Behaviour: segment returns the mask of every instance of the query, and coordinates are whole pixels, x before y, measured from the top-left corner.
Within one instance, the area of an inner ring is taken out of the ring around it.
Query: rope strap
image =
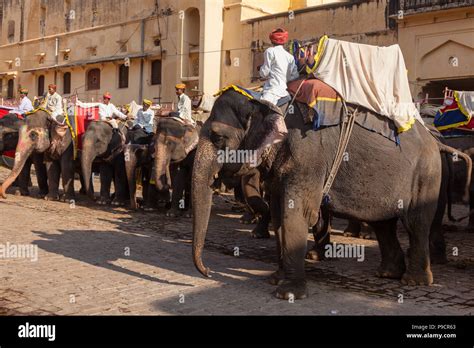
[[[338,146],[335,158],[330,172],[322,192],[323,194],[323,201],[328,199],[328,194],[331,188],[338,171],[348,144],[353,128],[355,118],[358,108],[357,108],[351,113],[347,112],[346,120],[342,123]],[[347,111],[347,108],[343,100],[344,107]]]

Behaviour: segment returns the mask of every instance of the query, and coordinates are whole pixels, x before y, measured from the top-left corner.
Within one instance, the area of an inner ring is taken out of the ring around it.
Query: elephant
[[[68,126],[64,125],[53,119],[48,111],[44,109],[38,109],[27,117],[24,125],[20,127],[18,143],[16,149],[15,162],[12,170],[0,189],[0,195],[6,199],[6,191],[19,175],[27,163],[31,155],[43,155],[46,163],[46,167],[48,187],[48,192],[44,199],[49,200],[59,200],[59,184],[61,175],[64,193],[61,198],[68,201],[73,200],[75,196],[74,187],[74,174],[75,168],[72,136]],[[41,185],[44,186],[44,180]]]
[[[124,146],[127,141],[128,128],[124,122],[119,125],[120,132],[115,131],[110,123],[106,121],[93,121],[88,126],[82,138],[81,163],[82,173],[85,183],[87,195],[93,200],[95,199],[92,183],[92,170],[94,161],[98,164],[100,173],[100,185],[101,183],[100,195],[97,201],[99,205],[111,204],[115,206],[124,206],[129,197],[128,184],[125,169],[125,162],[123,150]],[[110,190],[112,181],[114,181],[115,193],[112,201]]]
[[[200,129],[200,125],[193,126],[171,117],[163,117],[158,120],[154,142],[155,149],[154,156],[153,172],[156,188],[160,191],[172,189],[171,205],[166,216],[174,217],[180,215],[182,209],[186,210],[190,207],[191,177],[195,155],[195,151],[198,141]],[[189,212],[185,212],[185,216],[190,216]]]
[[[42,154],[33,153],[27,161],[24,167],[20,173],[17,180],[20,195],[25,196],[29,195],[29,187],[31,165],[34,164],[39,188],[39,194],[41,198],[47,195],[48,191],[46,168]],[[6,115],[0,119],[0,153],[15,150],[18,143],[19,130],[21,126],[25,124],[25,120],[20,118],[15,114],[11,113]]]
[[[456,157],[461,157],[465,154],[474,160],[474,135],[467,130],[464,135],[453,137],[445,136],[442,140],[445,144],[458,150]],[[466,168],[458,161],[454,161],[452,171],[453,169],[453,179],[449,182],[450,188],[450,192],[452,192],[452,197],[450,197],[450,203],[458,202],[462,200],[463,190],[464,192],[463,182],[465,182],[467,173]],[[471,179],[469,206],[469,217],[467,229],[468,232],[474,232],[474,181]],[[451,215],[450,207],[448,204],[448,213],[451,221],[456,221]]]
[[[145,211],[151,211],[162,205],[169,208],[170,195],[169,190],[158,191],[152,177],[152,172],[154,160],[154,144],[149,144],[145,145],[139,144],[134,144],[130,143],[125,146],[124,154],[126,159],[125,164],[128,183],[130,196],[130,205],[133,210],[137,210],[138,206],[136,194],[137,170],[139,167],[141,170],[141,176],[143,199],[143,207]]]
[[[304,262],[306,252],[308,228],[316,225],[323,200],[329,212],[336,216],[366,221],[376,232],[382,260],[376,274],[380,277],[400,279],[406,285],[430,285],[434,281],[430,266],[429,243],[430,229],[436,214],[441,186],[442,168],[440,150],[454,152],[446,146],[442,146],[417,119],[409,130],[399,134],[399,144],[354,123],[346,150],[351,159],[342,163],[327,195],[323,198],[323,191],[338,149],[341,135],[341,126],[329,126],[314,130],[297,108],[284,119],[280,109],[269,103],[248,98],[233,90],[226,90],[216,100],[210,116],[201,130],[192,176],[193,229],[193,261],[198,271],[205,276],[209,276],[209,269],[203,264],[202,255],[212,202],[212,181],[216,174],[243,175],[251,169],[250,163],[224,163],[218,160],[218,153],[224,149],[235,151],[250,150],[257,154],[259,166],[265,170],[270,189],[270,207],[273,227],[276,233],[278,269],[270,278],[271,283],[277,285],[276,296],[281,299],[301,299],[307,296]],[[408,266],[396,234],[396,225],[400,218],[409,235]],[[347,103],[347,111],[357,118],[357,110],[378,117],[365,108]],[[349,118],[341,107],[339,118],[345,122]]]

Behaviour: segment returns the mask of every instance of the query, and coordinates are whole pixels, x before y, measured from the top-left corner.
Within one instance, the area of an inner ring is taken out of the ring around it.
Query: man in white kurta
[[[48,86],[48,92],[46,97],[43,103],[43,107],[48,110],[51,114],[52,117],[56,120],[62,122],[62,120],[58,120],[58,116],[62,116],[63,114],[63,107],[62,98],[56,91],[57,87],[55,84],[51,84],[49,85]]]
[[[175,87],[178,98],[177,111],[170,113],[170,116],[174,116],[180,118],[186,122],[193,124],[196,122],[192,118],[192,106],[191,99],[185,93],[186,84],[180,83],[175,86]]]
[[[103,96],[103,102],[99,106],[99,116],[100,120],[109,122],[114,129],[118,129],[118,125],[115,119],[116,117],[122,120],[126,120],[127,116],[118,110],[114,104],[110,103],[111,97],[110,93],[106,92]]]
[[[293,56],[282,47],[288,41],[288,33],[284,30],[280,28],[273,31],[270,35],[270,40],[274,46],[265,50],[264,55],[264,62],[259,71],[261,78],[265,79],[266,81],[264,85],[263,92],[261,99],[265,100],[277,105],[278,100],[289,95],[287,88],[287,82],[295,79],[299,76],[297,67]]]
[[[20,91],[20,103],[17,109],[12,110],[13,113],[24,114],[33,110],[33,108],[31,100],[27,97],[29,91],[25,88],[21,88]]]

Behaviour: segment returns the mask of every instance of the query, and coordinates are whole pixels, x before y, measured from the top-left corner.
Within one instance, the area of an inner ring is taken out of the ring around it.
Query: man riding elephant
[[[110,93],[106,92],[103,96],[103,103],[100,104],[99,109],[99,116],[101,121],[108,121],[116,133],[118,130],[118,125],[116,119],[117,118],[121,120],[126,120],[127,116],[117,109],[115,105],[110,102],[112,97]]]
[[[299,76],[297,67],[293,56],[285,50],[283,46],[288,40],[288,32],[282,28],[278,28],[271,32],[269,36],[273,46],[266,49],[264,53],[264,63],[259,68],[259,73],[262,79],[266,79],[263,89],[263,93],[261,99],[268,101],[276,105],[280,99],[289,96],[287,89],[287,82],[295,79]]]
[[[53,84],[48,84],[48,92],[43,102],[43,107],[50,112],[51,117],[57,121],[62,123],[63,119],[58,117],[63,115],[63,105],[62,98],[57,92],[57,85]]]

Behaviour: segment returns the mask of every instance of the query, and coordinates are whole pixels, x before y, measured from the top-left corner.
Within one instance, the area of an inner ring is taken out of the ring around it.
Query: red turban
[[[103,96],[104,99],[111,99],[112,97],[110,93],[109,92],[105,92]]]
[[[53,84],[50,84],[49,83],[48,88],[51,88],[55,90],[57,89],[57,85]]]
[[[281,28],[279,28],[272,31],[269,36],[270,40],[273,44],[281,45],[285,44],[288,40],[288,32],[285,30]]]

